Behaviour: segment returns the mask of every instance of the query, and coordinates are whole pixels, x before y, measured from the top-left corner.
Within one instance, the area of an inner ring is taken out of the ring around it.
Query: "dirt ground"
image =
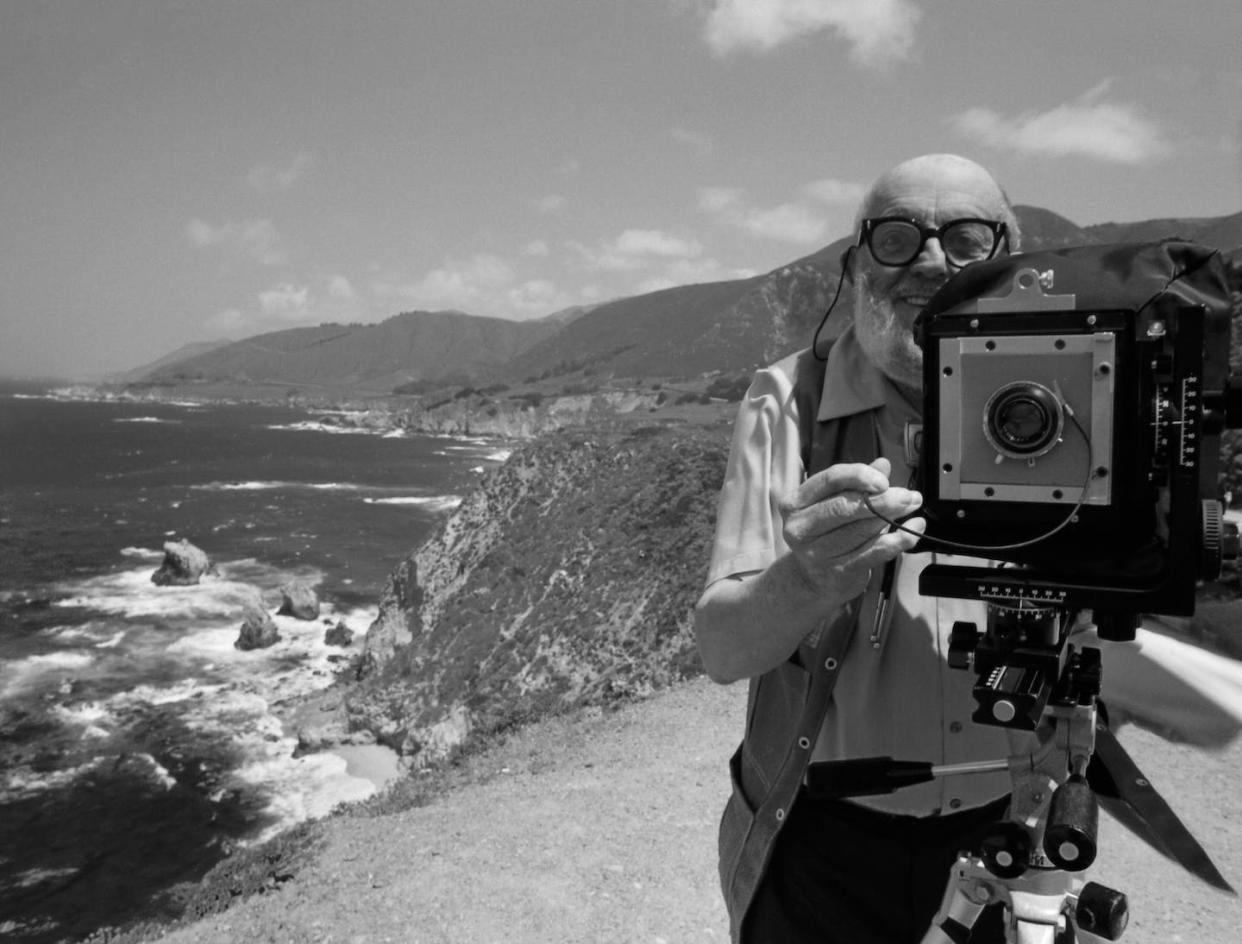
[[[473,782],[428,807],[377,817],[338,816],[326,824],[326,844],[315,862],[277,890],[164,936],[168,944],[255,942],[402,942],[406,944],[585,944],[726,942],[729,938],[715,872],[715,829],[727,792],[726,760],[736,744],[743,720],[745,689],[698,680],[615,712],[592,711],[535,725],[471,760]],[[1089,877],[1128,893],[1132,919],[1123,940],[1132,944],[1230,944],[1240,939],[1242,903],[1201,883],[1148,848],[1111,820],[1102,816],[1099,859]],[[1242,888],[1242,791],[1238,787],[1242,742],[1216,754],[1170,744],[1130,728],[1122,738],[1139,764],[1235,885]]]

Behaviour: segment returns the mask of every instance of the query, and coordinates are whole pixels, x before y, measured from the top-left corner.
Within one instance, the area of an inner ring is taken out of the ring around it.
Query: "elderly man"
[[[721,877],[735,941],[877,944],[920,940],[938,908],[955,855],[1004,812],[1011,783],[1006,773],[945,777],[882,795],[832,801],[809,795],[803,780],[809,763],[875,756],[948,764],[1005,757],[1016,751],[1010,731],[970,723],[974,706],[968,681],[946,663],[948,640],[954,621],[986,622],[981,602],[919,596],[918,573],[944,554],[911,552],[925,523],[912,517],[905,531],[891,531],[861,500],[889,519],[903,518],[921,507],[904,457],[903,430],[921,411],[921,353],[912,336],[914,317],[957,269],[1019,248],[1018,223],[1004,193],[986,169],[959,156],[936,154],[908,160],[882,176],[867,193],[858,215],[853,324],[832,344],[824,365],[809,350],[758,372],[740,410],[721,500],[708,584],[696,610],[696,636],[705,667],[715,681],[752,680],[745,737],[731,764],[734,789],[720,826]],[[972,943],[1003,940],[999,911],[992,907],[975,924]],[[1131,697],[1106,691],[1110,706],[1140,707],[1152,688]],[[1238,725],[1231,717],[1203,740],[1232,736]],[[1151,679],[1138,662],[1114,678]]]

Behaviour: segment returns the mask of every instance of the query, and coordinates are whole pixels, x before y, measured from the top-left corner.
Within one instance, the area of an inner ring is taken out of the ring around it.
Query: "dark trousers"
[[[814,799],[799,795],[777,840],[768,869],[747,915],[741,940],[749,944],[919,944],[941,904],[952,865],[961,851],[973,849],[981,831],[1004,816],[1005,799],[986,807],[945,816],[918,818],[877,813],[844,801]],[[1003,944],[1003,912],[998,905],[985,909],[974,926],[969,944]]]

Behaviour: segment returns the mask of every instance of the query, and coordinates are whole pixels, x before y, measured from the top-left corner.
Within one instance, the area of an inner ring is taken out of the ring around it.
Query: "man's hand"
[[[916,534],[888,530],[889,525],[862,503],[865,495],[876,512],[895,521],[919,509],[923,499],[919,492],[889,485],[890,464],[882,457],[869,464],[836,464],[806,479],[794,494],[778,503],[783,522],[783,535],[804,581],[816,592],[843,602],[861,594],[869,581],[871,569],[914,547],[927,522],[922,517],[902,523]]]

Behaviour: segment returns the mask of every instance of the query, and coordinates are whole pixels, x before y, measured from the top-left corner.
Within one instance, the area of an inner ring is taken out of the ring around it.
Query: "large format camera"
[[[919,547],[985,559],[976,565],[936,562],[920,572],[920,593],[987,602],[986,628],[958,621],[949,639],[949,664],[975,670],[973,721],[1033,732],[1031,752],[1003,759],[942,765],[884,757],[811,764],[805,782],[814,796],[854,796],[885,792],[938,777],[1008,770],[1013,788],[1006,816],[956,859],[941,908],[923,942],[962,941],[985,904],[1004,902],[1011,940],[1051,942],[1059,930],[1115,941],[1126,927],[1125,895],[1081,878],[1097,853],[1098,801],[1161,851],[1219,889],[1233,889],[1098,718],[1104,648],[1079,644],[1089,609],[1103,639],[1132,640],[1141,613],[1191,615],[1198,581],[1217,577],[1224,557],[1236,556],[1236,539],[1224,529],[1216,476],[1220,432],[1242,424],[1242,393],[1229,382],[1230,296],[1218,253],[1189,243],[1172,242],[1080,248],[1022,255],[970,265],[949,280],[923,310],[914,329],[924,360],[924,425],[908,431],[907,450],[918,464],[927,528]]]
[[[914,328],[924,361],[924,424],[912,434],[928,527],[923,549],[951,551],[1014,565],[1005,567],[929,567],[919,589],[930,595],[980,599],[1003,608],[1093,609],[1103,638],[1129,639],[1141,613],[1192,615],[1197,581],[1215,578],[1230,547],[1216,495],[1219,434],[1224,426],[1242,426],[1242,397],[1229,385],[1230,297],[1219,253],[1190,243],[1169,241],[1154,244],[1083,247],[1019,255],[969,266],[951,279],[930,302]]]

